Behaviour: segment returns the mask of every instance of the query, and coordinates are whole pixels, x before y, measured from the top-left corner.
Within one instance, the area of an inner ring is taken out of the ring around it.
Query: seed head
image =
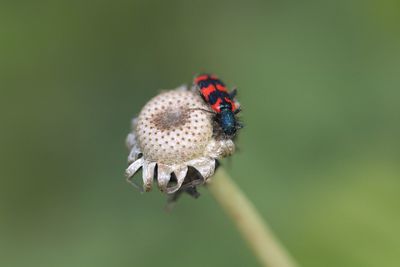
[[[216,159],[231,155],[235,151],[235,146],[232,140],[218,137],[213,129],[214,121],[214,114],[210,108],[196,92],[188,90],[184,85],[177,89],[163,92],[152,99],[143,107],[137,119],[132,120],[132,132],[128,135],[126,143],[130,152],[128,159],[129,166],[126,171],[127,180],[132,183],[132,177],[142,166],[143,170],[143,186],[145,191],[150,191],[153,179],[157,180],[160,190],[169,193],[174,193],[180,188],[186,177],[189,167],[195,168],[201,175],[204,182],[214,174]]]

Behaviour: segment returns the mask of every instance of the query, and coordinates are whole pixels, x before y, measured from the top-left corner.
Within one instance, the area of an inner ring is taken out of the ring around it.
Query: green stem
[[[238,229],[253,251],[263,266],[272,267],[296,267],[297,265],[284,248],[274,236],[267,224],[262,218],[256,209],[240,189],[234,182],[223,168],[219,167],[215,175],[212,180],[208,185],[209,190],[218,202],[235,223]]]

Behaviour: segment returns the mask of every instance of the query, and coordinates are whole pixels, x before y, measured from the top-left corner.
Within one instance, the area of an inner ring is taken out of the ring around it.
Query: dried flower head
[[[194,168],[201,176],[204,182],[213,175],[217,159],[231,155],[235,149],[234,141],[219,136],[214,129],[214,123],[212,110],[196,92],[188,90],[185,85],[176,89],[163,92],[152,99],[144,106],[137,118],[133,119],[131,133],[127,136],[126,144],[130,152],[128,158],[129,166],[126,170],[127,180],[132,183],[132,177],[139,169],[143,168],[143,187],[144,191],[151,191],[153,180],[157,180],[160,190],[169,194],[173,193],[180,189],[188,175],[188,168]]]

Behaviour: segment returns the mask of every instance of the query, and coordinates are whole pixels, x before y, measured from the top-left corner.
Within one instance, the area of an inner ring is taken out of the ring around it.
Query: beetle
[[[200,93],[205,102],[208,103],[216,115],[216,119],[222,130],[227,136],[234,136],[237,130],[243,127],[241,123],[237,121],[236,115],[242,110],[237,105],[234,100],[238,90],[235,89],[230,92],[228,92],[227,88],[223,82],[214,74],[200,74],[195,77],[193,82],[194,86]]]

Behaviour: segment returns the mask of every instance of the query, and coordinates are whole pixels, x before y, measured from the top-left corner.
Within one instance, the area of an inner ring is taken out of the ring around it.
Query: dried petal
[[[151,162],[146,164],[143,166],[143,176],[142,174],[143,182],[143,189],[147,192],[151,190],[153,181],[155,168],[156,164],[155,162]]]
[[[166,192],[168,183],[169,183],[171,176],[172,171],[173,171],[171,167],[167,165],[163,164],[158,164],[158,176],[157,178],[159,187],[161,191]]]
[[[140,158],[134,162],[127,168],[125,173],[127,178],[129,178],[135,174],[140,168],[141,167],[142,167],[144,160],[143,158]]]
[[[211,158],[205,157],[201,157],[188,162],[188,165],[193,167],[201,174],[204,179],[205,180],[212,176],[214,174],[215,168],[215,160]]]
[[[170,194],[176,192],[181,186],[184,181],[185,178],[188,170],[188,167],[186,166],[182,166],[184,167],[176,168],[178,169],[174,170],[174,173],[177,179],[177,184],[173,186],[169,187],[167,187],[167,193]]]

